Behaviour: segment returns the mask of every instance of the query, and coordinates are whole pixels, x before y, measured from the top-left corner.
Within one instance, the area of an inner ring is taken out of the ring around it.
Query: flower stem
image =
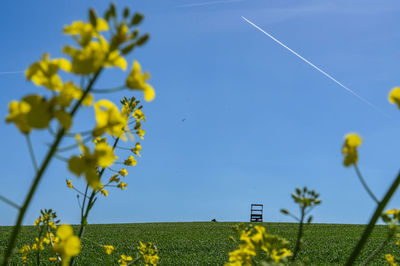
[[[20,209],[21,207],[12,201],[1,195],[0,196],[0,200],[6,203],[7,204],[8,204],[13,207],[17,209]]]
[[[377,206],[375,211],[363,233],[359,241],[353,250],[347,261],[345,265],[350,266],[354,264],[354,262],[361,251],[363,247],[367,241],[370,234],[371,234],[374,227],[377,221],[378,220],[387,204],[400,184],[400,172],[386,193],[384,197],[381,202],[379,202],[378,206]]]
[[[20,231],[23,219],[30,203],[41,179],[50,162],[58,147],[65,133],[65,129],[61,128],[58,132],[56,136],[55,140],[47,154],[41,166],[36,173],[35,177],[28,193],[21,208],[20,209],[18,217],[10,237],[7,249],[4,257],[3,266],[9,265],[9,261],[12,255],[14,247],[15,247],[17,238]],[[71,119],[80,106],[82,102],[91,89],[94,83],[101,72],[103,68],[100,68],[95,74],[89,83],[78,102],[75,104],[70,113]]]
[[[299,225],[299,229],[297,237],[296,244],[294,251],[293,258],[292,256],[292,261],[295,261],[296,256],[298,253],[300,249],[301,240],[303,232],[304,219],[305,215],[305,207],[302,206],[301,209],[301,216]]]
[[[35,172],[39,171],[38,170],[38,166],[36,158],[34,152],[30,137],[30,135],[28,134],[26,135],[27,143],[28,147],[31,158],[34,168]]]
[[[373,200],[378,204],[379,204],[379,201],[378,200],[373,193],[369,188],[364,179],[359,169],[357,164],[354,164],[354,167],[356,171],[357,175],[361,182],[364,187]]]
[[[85,202],[83,203],[82,210],[81,221],[78,236],[81,240],[83,237],[85,228],[87,223],[87,219],[90,211],[91,210],[91,206],[94,202],[96,193],[98,193],[94,190],[92,190],[92,191],[86,206],[86,210],[84,211],[85,205],[84,207]],[[118,139],[115,139],[114,144],[112,148],[114,151],[120,138],[116,138]],[[106,168],[102,168],[99,174],[99,178],[100,180]],[[72,258],[71,259],[69,265],[72,266],[74,261],[74,257]],[[86,187],[85,196],[87,191],[88,186]],[[84,214],[82,213],[85,212]]]
[[[392,239],[393,235],[394,234],[389,234],[387,238],[386,238],[384,242],[382,242],[380,246],[372,253],[362,265],[363,266],[367,265],[372,261],[375,256],[379,254],[382,250],[389,242]]]

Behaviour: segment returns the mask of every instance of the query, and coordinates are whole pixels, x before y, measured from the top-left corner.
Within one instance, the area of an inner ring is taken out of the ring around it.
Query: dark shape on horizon
[[[251,204],[251,209],[250,222],[263,222],[263,204]]]
[[[215,218],[210,221],[212,222],[217,222],[217,220]]]

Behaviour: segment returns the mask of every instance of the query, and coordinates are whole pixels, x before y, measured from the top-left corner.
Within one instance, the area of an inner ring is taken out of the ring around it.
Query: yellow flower
[[[62,83],[61,79],[57,74],[58,70],[61,69],[67,72],[71,72],[71,63],[67,59],[61,58],[57,59],[49,60],[50,55],[46,53],[42,55],[42,61],[37,62],[33,64],[26,70],[25,75],[27,79],[32,81],[35,85],[39,86],[43,86],[51,90],[55,91],[59,91],[62,87]]]
[[[109,255],[114,251],[114,247],[111,245],[104,245],[103,247],[105,252],[107,252],[105,253]]]
[[[361,145],[362,139],[358,134],[354,133],[350,133],[345,136],[345,141],[342,148],[342,154],[345,155],[344,159],[343,164],[347,167],[353,164],[357,163],[358,159],[357,147]]]
[[[135,147],[130,150],[136,155],[141,156],[139,153],[142,149],[142,148],[139,142],[138,141],[135,145]]]
[[[33,225],[36,226],[40,223],[41,220],[39,219],[40,218],[36,219]]]
[[[118,262],[120,265],[121,266],[126,266],[129,264],[127,263],[131,261],[134,259],[130,256],[127,256],[123,254],[122,253],[120,260],[119,258]]]
[[[157,253],[157,248],[150,242],[145,245],[140,240],[139,254],[140,252],[141,257],[147,266],[149,264],[153,265],[157,265],[159,258],[158,254]]]
[[[145,139],[143,137],[145,134],[145,130],[143,130],[139,128],[136,132],[136,133],[141,139]]]
[[[126,190],[127,184],[123,182],[120,183],[116,186],[122,190]]]
[[[21,254],[21,258],[23,262],[24,263],[28,263],[29,261],[28,257],[27,256],[31,249],[29,245],[24,245],[21,249],[17,250],[19,251],[17,252]]]
[[[46,99],[39,95],[27,95],[21,100],[26,103],[30,106],[29,110],[26,114],[26,120],[29,126],[33,128],[42,129],[47,128],[52,118],[53,110],[52,112],[52,107]]]
[[[73,188],[72,181],[70,180],[66,180],[67,186],[72,189]]]
[[[125,177],[128,173],[126,169],[124,168],[120,170],[119,173],[121,176]]]
[[[102,193],[106,198],[108,195],[108,191],[104,189],[102,189],[101,191],[101,195]]]
[[[393,88],[389,94],[389,102],[393,104],[397,104],[398,108],[400,108],[400,87],[396,87],[394,88]]]
[[[68,164],[70,171],[79,176],[83,174],[85,175],[87,182],[94,190],[101,189],[102,185],[99,179],[98,175],[96,171],[96,167],[101,167],[105,168],[114,163],[115,157],[113,149],[105,142],[100,143],[96,144],[95,149],[93,155],[90,151],[81,141],[80,135],[77,135],[77,140],[83,153],[80,157],[76,156],[71,157]]]
[[[44,250],[43,239],[40,239],[36,237],[35,239],[35,243],[32,246],[32,250],[40,250],[40,251]]]
[[[105,133],[109,133],[111,135],[116,137],[120,137],[126,139],[125,135],[124,130],[127,125],[127,117],[121,114],[117,107],[111,102],[107,100],[100,100],[94,104],[95,113],[96,117],[97,124],[93,132],[93,136],[99,136]]]
[[[132,115],[135,119],[136,117],[137,123],[141,121],[140,120],[146,121],[146,119],[144,115],[144,114],[141,109],[136,109],[133,113]]]
[[[56,97],[56,102],[62,107],[69,107],[71,103],[74,99],[78,100],[82,97],[83,93],[82,89],[77,86],[72,82],[71,81],[65,83],[60,91],[60,95]],[[89,106],[91,105],[93,101],[93,97],[91,94],[87,94],[82,102],[83,106]]]
[[[148,72],[142,73],[141,72],[141,68],[140,64],[136,61],[135,62],[134,60],[132,69],[126,81],[126,86],[131,89],[140,90],[144,92],[144,99],[147,101],[152,101],[155,97],[155,92],[151,85],[147,84],[146,81],[150,78],[150,74]]]
[[[26,115],[30,111],[31,107],[30,106],[27,102],[23,101],[19,102],[15,101],[11,101],[8,106],[9,110],[9,114],[6,118],[6,122],[9,123],[13,122],[18,128],[22,133],[26,134],[30,133],[31,129],[31,127],[28,123]]]
[[[93,37],[97,37],[99,36],[98,32],[104,31],[108,31],[109,27],[107,21],[101,18],[97,18],[96,23],[96,27],[92,27],[94,26],[90,23],[86,23],[81,21],[76,21],[74,22],[70,25],[65,26],[63,30],[64,34],[73,35],[75,36],[79,34],[80,38],[74,38],[78,43],[81,47],[87,46],[92,39]]]
[[[132,156],[129,156],[127,160],[124,161],[124,164],[130,166],[135,166],[137,163],[136,159]]]
[[[67,266],[70,260],[70,258],[79,254],[81,249],[81,245],[79,237],[73,235],[73,230],[71,226],[69,225],[61,225],[58,229],[56,233],[57,237],[57,241],[55,241],[54,245],[53,250],[61,256],[62,262],[62,266]]]
[[[395,264],[395,259],[393,255],[389,254],[386,254],[385,257],[388,263],[393,266],[397,266],[396,262]]]
[[[71,71],[76,74],[81,74],[86,75],[97,72],[101,67],[119,67],[123,70],[126,70],[127,64],[125,59],[120,55],[118,50],[110,51],[109,45],[105,39],[101,36],[99,36],[98,41],[91,41],[85,46],[81,49],[77,49],[71,46],[63,46],[63,52],[69,55],[72,59],[72,66]]]
[[[57,257],[49,257],[49,261],[52,262],[56,262],[58,260]]]
[[[52,221],[48,222],[48,226],[53,229],[56,229],[58,227],[53,223],[55,222]],[[49,235],[46,237],[49,238]],[[52,235],[51,233],[50,235]]]
[[[121,179],[117,177],[118,175],[119,174],[114,174],[109,180],[110,183],[114,182],[118,183],[120,180]]]

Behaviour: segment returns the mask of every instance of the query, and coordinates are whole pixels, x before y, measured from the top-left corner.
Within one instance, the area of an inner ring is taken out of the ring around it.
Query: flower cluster
[[[278,236],[266,233],[265,227],[261,226],[251,226],[247,228],[242,224],[240,224],[233,227],[239,237],[239,248],[229,253],[229,262],[225,264],[226,266],[243,265],[251,266],[259,253],[264,253],[265,257],[265,263],[276,263],[285,262],[292,255],[291,251],[287,249],[289,242],[286,240]]]
[[[78,255],[81,249],[81,243],[79,237],[74,235],[72,227],[69,225],[62,225],[57,229],[56,236],[54,242],[53,251],[61,257],[62,266],[68,265],[72,257]]]
[[[159,260],[159,256],[158,255],[156,246],[155,246],[150,242],[146,243],[148,244],[143,244],[140,240],[139,245],[140,243],[139,250],[140,256],[145,263],[146,266],[149,265],[157,265]]]

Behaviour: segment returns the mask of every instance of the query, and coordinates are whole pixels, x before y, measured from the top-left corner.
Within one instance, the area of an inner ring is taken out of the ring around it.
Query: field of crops
[[[237,246],[227,238],[235,233],[231,228],[234,223],[191,222],[193,223],[158,223],[136,224],[115,224],[89,225],[85,233],[84,245],[82,253],[76,261],[80,265],[107,265],[116,263],[120,254],[133,254],[139,240],[152,242],[159,248],[160,265],[221,265],[228,260],[228,253]],[[303,252],[299,255],[299,259],[309,258],[312,265],[336,265],[343,264],[347,256],[351,251],[363,230],[364,226],[360,225],[312,224],[306,226],[304,238]],[[291,241],[291,249],[293,249],[297,230],[297,224],[281,223],[263,223],[269,233],[277,234]],[[377,226],[361,256],[359,263],[367,258],[385,239],[387,227],[383,226]],[[392,253],[395,257],[400,256],[399,248],[392,241],[374,261],[372,265],[383,265],[387,264],[384,258],[384,253]],[[32,244],[36,233],[34,226],[25,226],[21,232],[18,247],[26,243]],[[3,254],[11,228],[3,226],[0,230],[0,254]],[[102,244],[114,245],[117,250],[110,256],[106,255],[102,248]],[[19,260],[15,258],[12,263],[20,264]],[[44,258],[43,262],[49,263]]]

